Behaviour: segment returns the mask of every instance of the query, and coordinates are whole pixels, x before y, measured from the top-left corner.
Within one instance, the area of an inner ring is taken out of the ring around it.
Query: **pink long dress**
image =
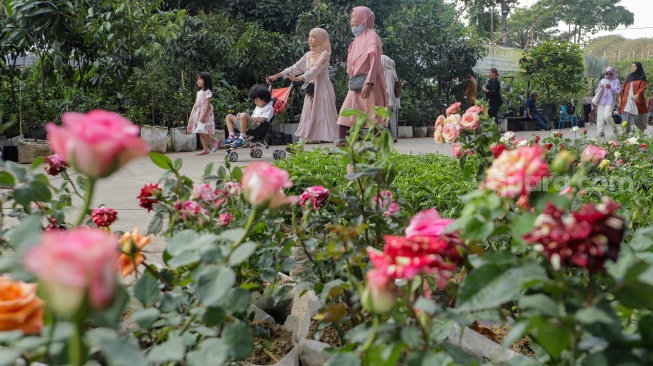
[[[285,69],[281,73],[285,79],[291,75],[302,76],[305,82],[310,82],[314,83],[314,96],[306,95],[298,128],[295,135],[306,140],[323,141],[334,142],[338,137],[338,128],[336,122],[338,116],[335,104],[335,92],[329,76],[328,69],[329,66],[328,57],[322,58],[313,65],[309,65],[309,57],[311,53],[309,50],[295,65]]]
[[[373,83],[368,99],[362,99],[360,91],[356,92],[349,90],[345,100],[342,105],[341,112],[348,108],[352,108],[368,112],[369,119],[376,119],[377,122],[387,126],[387,121],[383,121],[375,116],[372,106],[387,106],[387,97],[385,87],[384,75],[381,64],[380,55],[370,53],[357,72],[359,74],[367,74],[366,83]],[[336,124],[350,127],[354,125],[356,120],[356,116],[348,117],[339,116]]]

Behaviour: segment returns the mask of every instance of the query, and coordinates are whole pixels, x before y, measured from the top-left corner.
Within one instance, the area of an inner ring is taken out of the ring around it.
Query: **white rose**
[[[571,131],[576,132],[580,130],[581,129],[577,126],[575,126],[571,128]]]
[[[614,154],[615,158],[619,159],[621,155],[622,154],[618,151],[614,152]]]
[[[632,137],[625,140],[630,144],[638,144],[638,138],[636,137]]]

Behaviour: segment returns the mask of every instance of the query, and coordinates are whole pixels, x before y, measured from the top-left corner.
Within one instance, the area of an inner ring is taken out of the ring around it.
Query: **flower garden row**
[[[246,359],[255,346],[254,337],[265,337],[247,315],[254,292],[280,299],[294,288],[314,291],[321,302],[320,328],[348,329],[342,347],[331,350],[329,364],[370,365],[425,363],[434,364],[469,364],[474,361],[447,337],[456,324],[468,325],[475,321],[514,321],[504,346],[528,336],[534,357],[515,359],[515,364],[610,364],[627,360],[633,364],[651,364],[653,340],[649,333],[653,295],[651,207],[648,195],[651,152],[642,136],[628,136],[609,142],[588,141],[582,131],[578,139],[569,140],[554,132],[551,137],[517,141],[512,133],[501,135],[481,104],[461,114],[455,104],[436,120],[436,142],[455,142],[454,152],[463,171],[480,182],[465,194],[454,218],[442,218],[438,207],[418,208],[407,198],[411,188],[398,177],[389,134],[374,126],[363,135],[361,128],[371,122],[360,112],[348,111],[359,119],[340,155],[323,157],[335,160],[340,177],[302,177],[300,167],[286,170],[264,163],[253,163],[245,168],[207,165],[201,183],[182,175],[182,161],[151,152],[151,160],[165,171],[160,181],[144,186],[138,198],[142,208],[155,213],[149,227],[122,234],[111,231],[115,209],[89,207],[97,183],[149,149],[137,136],[139,129],[119,115],[100,111],[64,114],[62,126],[47,126],[53,151],[59,154],[45,159],[46,173],[65,177],[58,188],[40,171],[41,159],[28,168],[7,161],[0,173],[0,184],[13,188],[4,194],[20,224],[3,230],[4,245],[12,252],[2,257],[0,320],[0,362],[21,358],[51,364],[83,365],[89,360],[111,364],[222,364]],[[141,251],[151,240],[140,232],[167,237],[163,265],[153,265]],[[118,327],[126,308],[135,301],[144,307],[130,315],[135,327],[126,332]],[[290,283],[279,276],[296,268],[295,248],[307,259]],[[70,203],[76,194],[85,202],[79,217],[71,218]],[[135,274],[136,284],[126,289],[117,278]],[[84,176],[73,183],[67,173],[68,165]],[[302,162],[304,152],[279,166]],[[447,301],[435,301],[437,293],[446,295]],[[291,177],[307,185],[294,186]]]

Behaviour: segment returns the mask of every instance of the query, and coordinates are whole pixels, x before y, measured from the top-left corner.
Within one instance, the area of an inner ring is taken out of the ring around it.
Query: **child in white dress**
[[[203,149],[195,155],[204,155],[218,150],[219,143],[211,135],[215,133],[215,125],[213,109],[211,102],[212,96],[212,76],[207,72],[200,72],[197,79],[197,84],[200,89],[197,93],[196,101],[190,116],[187,129],[189,133],[196,133],[200,135],[200,139]]]

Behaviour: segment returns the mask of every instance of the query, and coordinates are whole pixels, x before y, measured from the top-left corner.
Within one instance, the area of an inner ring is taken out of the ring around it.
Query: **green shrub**
[[[462,172],[456,159],[438,154],[408,155],[394,152],[389,160],[398,173],[393,184],[397,190],[414,212],[434,207],[440,212],[443,217],[457,217],[461,212],[463,203],[460,197],[476,188],[476,183],[472,177],[467,175]],[[306,151],[295,154],[291,158],[277,161],[276,165],[286,170],[290,173],[294,186],[289,193],[300,195],[305,188],[315,185],[322,185],[328,188],[335,188],[340,192],[350,182],[343,178],[346,174],[346,156],[338,154],[327,154],[327,149],[317,149],[310,151]],[[477,163],[471,161],[467,163],[472,166]]]

